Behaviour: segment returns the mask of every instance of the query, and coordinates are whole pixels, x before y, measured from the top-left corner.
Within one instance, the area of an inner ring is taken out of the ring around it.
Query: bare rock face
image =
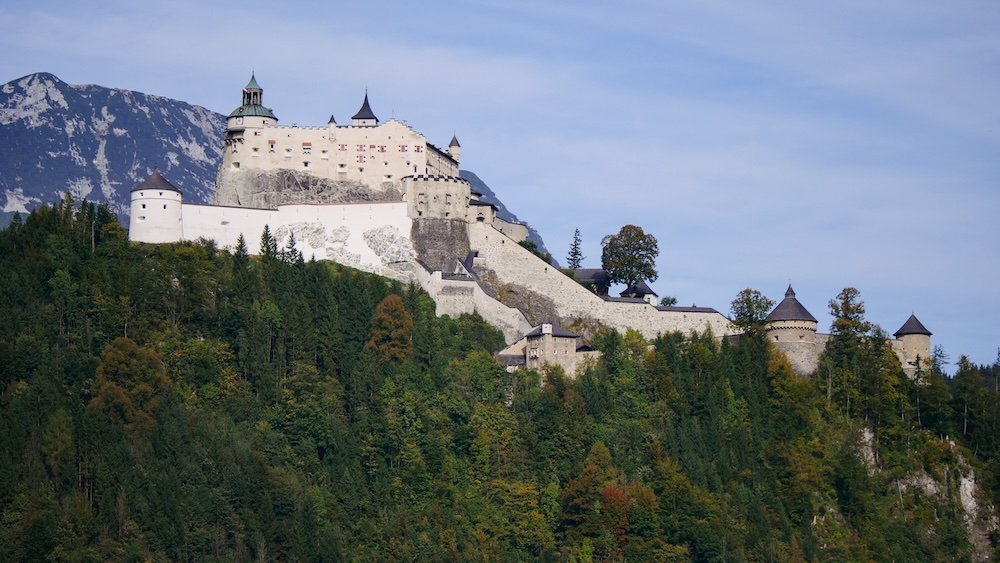
[[[469,252],[470,248],[466,222],[461,220],[423,218],[414,220],[411,231],[411,237],[417,257],[432,270],[439,270],[452,273],[456,262],[465,259]]]
[[[404,281],[409,281],[413,279],[413,272],[415,253],[410,239],[403,235],[395,226],[384,225],[367,230],[362,234],[366,244],[382,261],[383,269],[382,273],[388,277]]]
[[[340,181],[322,178],[300,171],[288,169],[262,170],[246,169],[220,169],[217,178],[214,204],[271,209],[284,204],[310,204],[402,201],[402,195],[395,185],[387,182],[375,187],[354,181]]]

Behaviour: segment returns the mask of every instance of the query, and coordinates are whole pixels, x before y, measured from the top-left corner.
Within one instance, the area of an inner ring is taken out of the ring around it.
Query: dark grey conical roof
[[[335,118],[333,114],[332,113],[329,119],[328,124],[336,124],[336,122]]]
[[[900,329],[898,329],[893,335],[898,338],[900,336],[916,334],[931,336],[932,334],[915,316],[913,313],[910,316]]]
[[[457,141],[457,136],[453,135],[453,136],[448,146],[451,147],[458,147],[460,148],[461,146],[458,140]]]
[[[373,112],[370,106],[368,96],[366,91],[363,103],[361,107],[357,113],[351,118],[354,119],[364,120],[367,119],[372,119],[377,121],[378,119]]]
[[[767,317],[766,321],[770,322],[775,321],[806,321],[817,322],[817,320],[797,299],[790,284],[784,298]]]
[[[158,171],[154,171],[143,181],[130,191],[132,192],[142,190],[168,190],[181,193],[179,189],[166,180]]]

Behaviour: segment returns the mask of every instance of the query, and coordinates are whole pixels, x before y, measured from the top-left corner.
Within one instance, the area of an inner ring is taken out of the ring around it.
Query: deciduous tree
[[[655,261],[658,255],[658,244],[654,236],[644,233],[643,228],[633,225],[627,225],[622,227],[618,234],[605,236],[602,242],[602,267],[607,272],[612,283],[622,283],[629,286],[643,280],[654,281],[659,277],[655,267]]]

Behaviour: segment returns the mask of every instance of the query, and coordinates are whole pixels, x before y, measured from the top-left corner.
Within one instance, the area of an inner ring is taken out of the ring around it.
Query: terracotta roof
[[[931,336],[932,334],[915,316],[913,313],[910,316],[900,329],[898,329],[893,335],[898,338],[900,336],[916,334]]]
[[[564,337],[577,338],[578,335],[569,331],[557,323],[552,323],[552,335],[556,337]],[[541,325],[539,325],[525,335],[525,337],[533,337],[540,336],[543,334]]]
[[[162,176],[158,171],[154,171],[143,181],[130,191],[133,192],[143,190],[168,190],[180,193],[180,190],[173,185]]]
[[[789,285],[784,298],[767,317],[766,321],[770,322],[775,321],[806,321],[817,322],[816,318],[808,312],[804,306],[796,299],[794,289]]]
[[[378,119],[373,112],[370,106],[367,93],[366,91],[362,106],[359,110],[352,118],[353,119],[365,120],[370,119],[378,121]]]

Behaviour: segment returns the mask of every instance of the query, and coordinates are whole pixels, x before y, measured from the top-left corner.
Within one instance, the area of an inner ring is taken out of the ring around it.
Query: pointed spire
[[[790,298],[788,297],[794,298],[796,295],[790,283],[785,293],[785,298]]]
[[[245,88],[248,89],[261,89],[261,88],[255,79],[255,75],[253,71],[252,72],[251,78]]]
[[[364,100],[362,105],[358,112],[352,118],[352,120],[373,120],[378,121],[378,119],[373,112],[370,106],[367,91],[366,89]]]
[[[329,119],[328,124],[332,124],[336,125],[337,123],[333,114],[332,113]]]
[[[931,336],[933,334],[916,318],[915,314],[911,314],[910,316],[900,329],[895,332],[893,336],[897,338],[907,335],[913,335],[915,334]]]
[[[453,133],[453,136],[448,146],[451,147],[458,147],[460,148],[461,146],[455,135]]]

